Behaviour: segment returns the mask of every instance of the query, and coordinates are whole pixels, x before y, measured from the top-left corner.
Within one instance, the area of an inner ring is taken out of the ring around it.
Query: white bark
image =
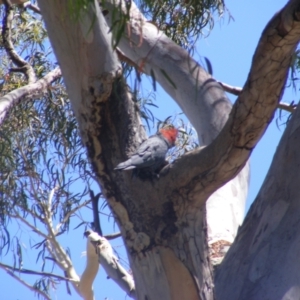
[[[42,12],[48,10],[64,12],[67,18],[58,18],[53,14],[43,13],[46,25],[51,41],[55,41],[52,45],[61,66],[65,82],[69,95],[72,100],[72,106],[78,118],[81,118],[83,113],[92,108],[91,103],[93,94],[96,96],[102,96],[104,100],[110,92],[109,85],[114,75],[120,71],[120,64],[114,51],[112,51],[110,35],[104,19],[98,7],[91,4],[88,10],[82,10],[79,20],[71,19],[69,12],[63,3],[50,4],[48,1],[38,1],[40,7]],[[76,56],[71,53],[66,56],[65,49],[71,48],[77,51]],[[94,49],[106,49],[100,53]],[[68,32],[68,35],[62,34],[62,32]],[[48,24],[56,25],[54,28]],[[102,78],[98,75],[103,73]],[[60,60],[61,56],[65,59]]]
[[[113,254],[113,250],[109,242],[105,238],[100,236],[96,232],[88,231],[86,233],[88,240],[88,242],[92,247],[94,251],[92,255],[93,255],[93,262],[96,256],[100,265],[101,264],[105,270],[109,278],[113,279],[131,298],[136,298],[135,291],[135,284],[133,278],[118,261],[117,257]]]
[[[89,240],[87,240],[86,253],[86,257],[87,257],[85,270],[81,276],[78,288],[80,293],[84,300],[93,300],[95,299],[93,290],[92,285],[97,274],[99,269],[98,256],[93,245],[91,244]]]

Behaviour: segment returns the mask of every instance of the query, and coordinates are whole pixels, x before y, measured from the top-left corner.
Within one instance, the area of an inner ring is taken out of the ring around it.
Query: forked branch
[[[10,1],[4,0],[5,10],[5,14],[3,19],[2,30],[2,34],[3,44],[7,54],[12,61],[18,68],[13,68],[9,70],[15,72],[20,72],[24,73],[27,78],[29,84],[36,82],[36,76],[34,70],[31,65],[20,56],[18,54],[14,48],[14,46],[11,39],[11,29],[13,17],[13,11],[12,7],[9,2]]]
[[[22,101],[28,99],[32,100],[32,97],[37,96],[46,91],[52,82],[61,77],[61,72],[60,68],[56,68],[50,72],[43,78],[34,83],[32,83],[14,90],[10,92],[4,96],[0,98],[0,127],[3,122],[5,118],[8,114],[12,107],[16,105]]]

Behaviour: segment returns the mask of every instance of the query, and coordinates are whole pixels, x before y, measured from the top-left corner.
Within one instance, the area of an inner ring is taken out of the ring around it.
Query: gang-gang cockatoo
[[[141,169],[146,168],[154,172],[164,165],[165,161],[165,157],[168,150],[174,146],[178,134],[178,130],[172,125],[166,125],[160,129],[156,135],[150,136],[147,140],[143,142],[134,154],[127,160],[119,164],[115,168],[115,170],[122,170]]]

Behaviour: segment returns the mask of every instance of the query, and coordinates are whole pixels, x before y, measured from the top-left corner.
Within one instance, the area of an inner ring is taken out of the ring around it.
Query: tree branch
[[[93,245],[91,244],[89,240],[87,240],[86,245],[86,266],[84,271],[80,279],[79,288],[80,293],[85,300],[94,300],[94,294],[92,285],[95,278],[98,272],[99,268],[98,256]]]
[[[38,215],[34,212],[33,211],[28,209],[21,205],[17,203],[14,203],[15,206],[19,208],[23,211],[30,215],[35,219],[39,220],[42,224],[44,221],[42,217]],[[16,210],[15,211],[16,213]]]
[[[235,87],[227,84],[220,81],[217,82],[222,86],[225,91],[237,96],[242,92],[242,88],[240,87]]]
[[[157,81],[164,89],[177,103],[186,115],[197,132],[200,145],[207,145],[215,138],[225,124],[228,115],[231,109],[231,103],[218,83],[183,49],[172,41],[152,23],[147,21],[134,2],[132,1],[129,13],[129,21],[125,27],[125,31],[118,45],[121,57],[126,56],[129,61],[137,66],[139,70],[151,76],[153,81]],[[105,16],[107,22],[111,28],[115,20],[125,18],[128,14],[125,0],[120,0],[116,1],[110,0],[100,4],[109,12]]]
[[[59,280],[70,281],[74,281],[73,279],[64,277],[62,276],[51,273],[45,272],[36,271],[22,268],[22,269],[17,268],[4,264],[0,262],[0,267],[4,269],[8,269],[12,271],[16,271],[20,273],[32,275],[38,275],[47,277],[51,277],[55,278]]]
[[[60,267],[64,272],[66,277],[71,279],[68,281],[70,281],[74,288],[76,292],[80,294],[80,292],[78,287],[79,281],[80,283],[80,278],[77,274],[75,268],[74,268],[70,259],[66,252],[63,249],[56,240],[55,238],[51,237],[52,238],[48,238],[46,242],[46,246],[49,252],[54,259],[58,267]]]
[[[300,39],[300,12],[299,1],[295,0],[289,2],[280,12],[273,17],[264,30],[255,53],[249,75],[242,92],[234,105],[228,121],[222,131],[212,144],[201,150],[197,150],[179,159],[172,165],[165,168],[171,173],[170,180],[166,182],[166,186],[172,182],[179,189],[183,187],[201,194],[203,193],[204,199],[222,185],[238,173],[242,168],[272,119],[274,112],[281,98],[286,81],[292,56]],[[199,173],[199,166],[203,169]],[[192,176],[193,180],[189,181]]]
[[[71,260],[65,251],[61,246],[56,239],[56,236],[54,231],[51,225],[52,225],[52,221],[50,221],[46,216],[45,218],[45,224],[47,228],[48,233],[46,245],[49,251],[55,259],[57,263],[57,264],[70,278],[74,278],[73,282],[77,282],[79,281],[79,277],[76,272],[74,268]],[[77,285],[73,284],[74,287],[77,291]]]
[[[122,232],[119,232],[115,233],[102,236],[108,240],[113,240],[114,239],[122,236],[121,233]]]
[[[278,108],[289,112],[292,113],[296,110],[297,106],[297,105],[291,103],[291,104],[283,102],[281,102],[278,104]]]
[[[240,95],[242,91],[242,88],[240,87],[235,87],[219,81],[217,82],[223,87],[225,91],[234,95]],[[294,112],[297,106],[297,105],[285,103],[286,102],[281,102],[278,104],[278,108],[289,112],[292,113]]]
[[[76,291],[79,293],[78,284],[80,279],[76,272],[68,255],[57,241],[56,239],[56,235],[52,227],[52,221],[49,221],[49,217],[53,217],[49,212],[45,214],[45,219],[44,217],[43,222],[46,226],[48,234],[43,233],[25,219],[20,216],[16,211],[14,215],[10,215],[14,218],[20,219],[20,220],[35,232],[41,236],[46,240],[46,247],[58,266],[63,270]],[[49,193],[47,205],[51,205],[53,194],[54,189]],[[48,210],[47,207],[44,207],[46,212]],[[44,202],[44,206],[47,206]]]
[[[32,229],[32,231],[36,233],[45,239],[47,239],[47,235],[42,232],[33,225],[29,223],[26,219],[20,216],[16,211],[15,209],[15,214],[10,214],[10,217],[21,220],[23,223],[31,229]]]
[[[227,120],[232,106],[223,89],[186,51],[177,45],[153,24],[147,20],[132,1],[128,17],[126,2],[122,0],[116,1],[105,1],[105,8],[109,12],[105,17],[109,25],[113,26],[114,21],[125,18],[129,19],[125,27],[125,31],[118,45],[123,54],[138,66],[138,70],[150,75],[153,82],[158,82],[164,89],[177,103],[183,111],[197,132],[200,145],[204,146],[210,144],[220,132]],[[208,229],[208,240],[214,240],[218,238],[232,242],[239,226],[243,220],[249,180],[249,164],[235,177],[207,200],[211,204],[207,207],[206,214]],[[156,203],[156,208],[173,198],[165,197],[164,188],[170,193],[170,187],[177,187],[174,182],[169,181],[161,190],[160,197],[160,204]],[[202,203],[204,195],[194,193],[194,200]],[[184,174],[189,176],[183,179],[194,181],[195,177],[191,174]],[[198,171],[201,172],[201,166],[198,161],[193,167],[198,167]],[[222,224],[215,221],[218,217],[222,218]],[[120,12],[120,8],[124,8],[120,16],[115,12]],[[147,202],[148,211],[151,205]],[[232,186],[236,187],[233,192]],[[187,165],[183,166],[188,169]]]
[[[98,256],[98,260],[105,270],[108,276],[114,280],[130,297],[136,299],[135,285],[133,278],[121,265],[118,260],[113,254],[113,250],[108,241],[104,238],[100,236],[95,232],[91,231],[88,231],[84,234],[87,236],[88,240],[95,248]]]
[[[216,299],[229,299],[233,300],[248,299],[298,299],[298,285],[300,264],[299,257],[299,225],[300,208],[299,204],[300,194],[299,184],[300,180],[299,166],[300,162],[299,150],[300,146],[300,103],[298,107],[289,120],[278,145],[270,167],[262,185],[238,233],[237,237],[215,275],[215,283]]]
[[[95,196],[93,191],[91,189],[90,191],[90,195],[92,203],[93,217],[93,223],[94,227],[93,229],[101,236],[103,236],[103,233],[101,228],[99,214],[98,207],[99,199],[101,195],[101,193],[99,193]]]
[[[87,200],[85,201],[71,210],[65,215],[63,220],[57,225],[55,231],[56,235],[56,237],[60,227],[69,220],[70,217],[77,211],[83,207],[87,206],[90,202],[91,204],[91,200]]]
[[[13,44],[11,40],[11,28],[13,17],[13,11],[12,7],[7,0],[4,0],[5,12],[4,18],[3,19],[2,30],[2,34],[3,44],[7,54],[14,64],[18,66],[19,67],[17,71],[20,72],[24,73],[27,78],[29,84],[36,82],[36,76],[34,70],[30,64],[19,56],[15,50]],[[10,71],[14,71],[13,69]]]
[[[7,273],[8,274],[15,279],[35,293],[37,293],[41,295],[43,297],[48,300],[52,300],[51,299],[47,294],[42,291],[38,289],[33,287],[33,286],[26,282],[9,270],[1,265],[0,264],[0,268],[4,269]]]
[[[30,84],[14,90],[10,92],[4,96],[0,98],[0,127],[11,108],[21,102],[24,98],[36,96],[41,93],[45,91],[45,90],[52,82],[61,77],[61,73],[60,68],[56,68],[50,72],[43,78],[34,83]]]

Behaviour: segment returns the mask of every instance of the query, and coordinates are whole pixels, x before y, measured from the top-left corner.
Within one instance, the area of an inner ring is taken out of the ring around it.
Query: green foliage
[[[131,5],[131,1],[125,1],[125,13],[120,14],[120,11],[122,11],[122,2],[119,3],[118,7],[114,8],[112,11],[112,17],[113,23],[111,29],[110,29],[113,35],[113,45],[112,43],[113,49],[117,47],[124,32],[126,27],[126,25],[129,20],[129,13]],[[105,7],[105,2],[101,0],[99,2],[101,6]]]
[[[0,175],[1,184],[0,189],[0,221],[2,226],[0,250],[7,252],[9,248],[13,254],[16,269],[23,266],[21,251],[23,242],[22,233],[28,225],[24,224],[19,228],[24,228],[14,239],[19,246],[11,248],[10,237],[5,229],[10,219],[18,220],[22,224],[24,218],[31,228],[47,228],[49,218],[56,229],[55,233],[57,236],[69,230],[71,217],[75,214],[76,210],[88,197],[88,189],[92,181],[90,168],[87,162],[85,151],[81,143],[76,122],[63,86],[58,82],[52,88],[51,93],[33,101],[22,103],[13,110],[10,116],[2,126],[0,133],[0,167],[2,171]],[[38,257],[45,269],[47,261],[45,252],[47,250],[44,244],[47,241],[40,236],[35,236],[34,230],[29,239],[30,244],[36,245],[35,240],[39,241],[36,249],[40,250]],[[49,278],[38,279],[36,286],[46,292],[49,287],[53,287],[53,283],[49,286]],[[49,205],[50,192],[54,190],[53,197]],[[51,216],[47,215],[48,207],[51,212]]]
[[[30,102],[26,99],[14,108],[6,122],[1,126],[0,137],[0,156],[1,182],[0,191],[1,211],[0,215],[3,223],[15,203],[25,209],[30,208],[30,200],[33,196],[35,201],[45,200],[45,192],[59,184],[59,189],[56,196],[62,202],[78,201],[68,191],[71,183],[80,178],[85,181],[84,173],[87,167],[85,153],[78,135],[77,123],[70,107],[69,101],[62,80],[54,83],[46,95],[36,95]],[[25,55],[25,59],[29,60],[34,67],[37,75],[40,79],[53,68],[53,56],[49,50],[47,54],[40,52],[48,43],[47,36],[40,20],[23,11],[15,21],[15,25],[19,30],[15,32],[13,38],[18,46]],[[3,58],[1,72],[3,80],[1,94],[4,95],[10,91],[27,84],[24,77],[21,73],[9,73],[10,63]],[[6,58],[3,48],[0,53],[1,57]],[[39,209],[36,205],[34,209]]]
[[[16,11],[12,29],[18,29],[16,30],[12,30],[12,41],[14,45],[17,49],[19,53],[32,54],[37,51],[45,51],[45,43],[47,36],[47,32],[45,28],[42,20],[40,16],[32,15],[23,10],[19,8],[16,8]]]
[[[68,10],[71,17],[76,21],[78,21],[82,12],[88,9],[90,4],[94,3],[94,0],[68,0]]]
[[[214,22],[215,12],[217,12],[219,16],[222,16],[225,10],[225,5],[223,0],[171,0],[155,1],[147,0],[137,2],[141,10],[147,18],[156,24],[158,28],[171,38],[174,42],[187,49],[191,49],[198,38],[202,35],[206,35],[213,28]]]
[[[71,218],[75,216],[78,209],[89,203],[89,188],[93,184],[92,173],[78,131],[78,127],[62,79],[53,82],[45,94],[34,94],[27,98],[23,98],[19,104],[12,109],[9,116],[0,128],[0,255],[4,256],[8,253],[12,260],[12,267],[18,270],[23,269],[24,261],[23,248],[28,243],[37,254],[37,261],[41,262],[42,271],[51,268],[56,257],[50,258],[46,237],[49,233],[49,221],[54,231],[54,236],[58,236],[69,230]],[[13,21],[12,40],[16,51],[33,66],[38,79],[49,73],[55,67],[55,60],[40,16],[15,8],[15,17]],[[22,73],[11,72],[11,68],[15,67],[7,57],[5,50],[1,43],[0,56],[2,63],[0,68],[1,86],[0,97],[27,84],[26,78]],[[46,276],[38,278],[32,285],[34,289],[39,290],[47,294],[59,281]],[[7,228],[11,222],[19,226],[18,235],[11,234]],[[24,236],[28,229],[31,233],[26,241]]]

